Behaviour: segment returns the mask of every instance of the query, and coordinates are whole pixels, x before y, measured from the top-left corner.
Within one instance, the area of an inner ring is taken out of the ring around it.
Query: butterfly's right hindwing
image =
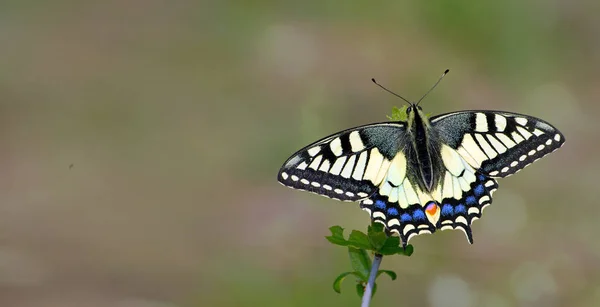
[[[305,147],[297,152],[288,159],[281,168],[278,174],[278,181],[288,187],[309,191],[328,197],[345,201],[357,201],[368,197],[376,192],[379,184],[387,174],[391,162],[404,144],[405,124],[396,122],[367,125],[347,130],[334,134]]]

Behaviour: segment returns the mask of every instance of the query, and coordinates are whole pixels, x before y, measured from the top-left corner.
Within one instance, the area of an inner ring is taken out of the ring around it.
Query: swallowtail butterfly
[[[397,95],[408,103],[407,120],[377,123],[356,127],[330,135],[307,146],[292,155],[283,165],[278,174],[278,181],[285,186],[311,192],[342,201],[360,202],[360,207],[369,213],[373,221],[384,224],[389,231],[398,233],[404,246],[413,236],[447,229],[460,229],[465,233],[469,243],[473,243],[471,223],[481,217],[483,209],[492,203],[492,193],[498,188],[497,179],[514,174],[540,158],[562,146],[565,140],[561,132],[547,122],[531,116],[501,111],[460,111],[435,116],[428,118],[418,103],[440,82],[441,78],[417,103],[412,103]]]

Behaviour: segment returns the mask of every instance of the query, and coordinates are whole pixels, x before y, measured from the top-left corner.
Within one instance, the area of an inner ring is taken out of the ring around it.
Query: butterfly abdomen
[[[439,140],[435,131],[433,130],[425,114],[420,110],[413,108],[409,115],[410,126],[409,135],[412,136],[411,144],[413,156],[411,165],[415,173],[419,175],[415,182],[424,191],[431,192],[441,179],[443,166],[440,162],[439,151]]]

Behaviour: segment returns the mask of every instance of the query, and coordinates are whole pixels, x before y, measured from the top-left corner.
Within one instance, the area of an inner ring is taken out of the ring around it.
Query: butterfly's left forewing
[[[400,146],[404,142],[405,124],[397,122],[374,124],[358,127],[333,134],[303,148],[290,157],[281,168],[278,174],[278,181],[288,187],[309,191],[317,194],[344,201],[357,201],[368,197],[376,192],[379,184],[387,174],[393,159],[400,150]]]
[[[520,114],[500,111],[463,111],[439,115],[431,118],[431,123],[441,141],[457,151],[469,164],[483,174],[493,177],[505,177],[513,174],[551,152],[561,147],[565,140],[560,131],[548,123],[538,118]]]

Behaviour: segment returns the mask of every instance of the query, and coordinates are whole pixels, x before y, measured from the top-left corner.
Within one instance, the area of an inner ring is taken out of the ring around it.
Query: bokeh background
[[[0,2],[0,307],[72,306],[161,307],[190,306],[359,306],[352,279],[345,282],[341,296],[330,289],[335,276],[350,268],[346,251],[325,241],[329,226],[338,224],[348,229],[365,229],[370,219],[356,204],[343,203],[282,187],[275,180],[280,165],[297,149],[323,136],[353,126],[385,120],[392,107],[403,103],[370,83],[372,77],[411,100],[420,97],[447,67],[451,73],[421,105],[433,114],[465,109],[499,109],[538,116],[556,125],[568,138],[564,147],[513,177],[502,180],[493,204],[473,226],[475,245],[469,245],[460,231],[445,231],[413,238],[414,256],[384,258],[382,268],[396,270],[399,280],[381,279],[373,306],[600,306],[600,210],[598,205],[600,77],[600,1],[564,0],[540,1],[399,1],[386,3],[321,1],[12,1]]]

